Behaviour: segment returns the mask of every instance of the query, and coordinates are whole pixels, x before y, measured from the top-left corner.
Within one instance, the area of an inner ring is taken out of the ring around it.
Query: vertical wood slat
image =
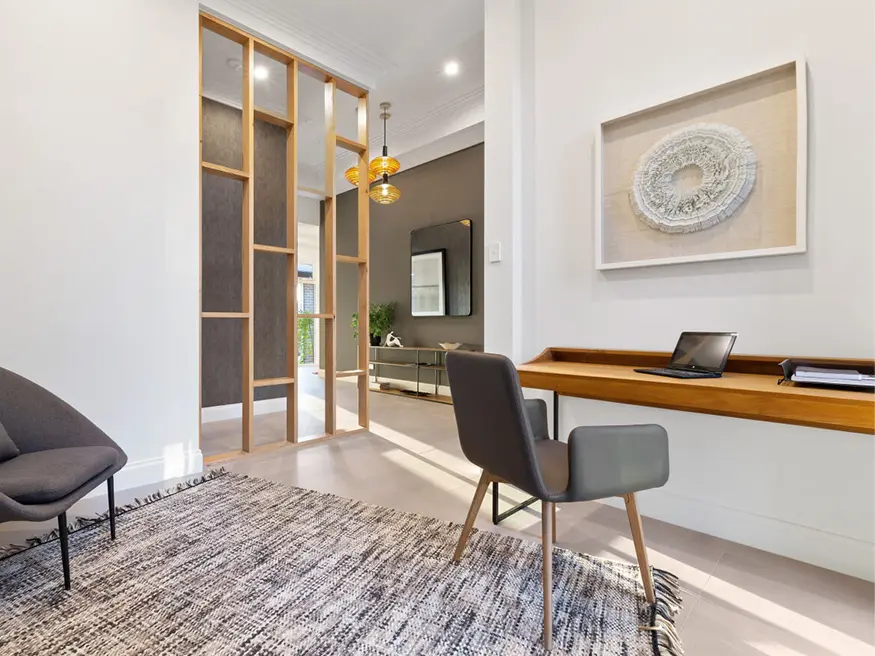
[[[242,450],[247,453],[253,450],[254,414],[254,226],[254,111],[253,93],[254,44],[252,38],[248,38],[243,50],[242,156],[242,168],[249,176],[243,183],[242,242],[242,311],[249,314],[242,322]]]
[[[325,185],[324,246],[325,250],[323,283],[326,307],[322,310],[332,317],[325,320],[325,351],[324,355],[325,369],[325,433],[330,435],[336,433],[336,318],[337,314],[336,299],[336,225],[335,186],[336,134],[335,106],[336,84],[335,79],[331,78],[325,82]]]
[[[203,158],[203,22],[202,17],[198,26],[198,46],[199,50],[198,59],[199,63],[198,94],[199,153],[198,160],[199,173],[198,188],[198,317],[198,439],[199,450],[203,448],[202,414],[203,402],[203,348],[202,329],[203,321],[201,317],[203,310],[203,256],[203,198],[202,180],[203,174],[202,166]]]
[[[287,247],[294,250],[294,254],[286,257],[287,266],[286,289],[286,376],[296,381],[286,386],[286,442],[294,443],[298,441],[298,409],[297,405],[298,389],[297,306],[298,263],[299,257],[297,246],[297,160],[298,102],[298,63],[295,59],[287,67],[287,113],[292,125],[287,131],[286,154],[286,225]]]
[[[367,147],[358,156],[359,181],[358,190],[358,256],[361,260],[358,266],[358,310],[359,324],[358,347],[358,368],[366,374],[358,377],[358,423],[365,429],[369,429],[369,394],[370,378],[369,359],[370,355],[369,342],[369,239],[370,232],[369,225],[368,165],[368,97],[364,96],[358,99],[358,141]]]

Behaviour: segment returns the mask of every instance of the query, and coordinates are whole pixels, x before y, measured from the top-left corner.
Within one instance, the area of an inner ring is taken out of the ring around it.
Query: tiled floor
[[[324,378],[319,376],[315,367],[303,365],[299,367],[297,388],[299,408],[298,421],[298,435],[300,441],[322,436],[325,432]],[[240,419],[206,423],[203,433],[201,449],[204,457],[222,454],[240,450],[242,444]],[[358,427],[356,386],[352,379],[339,379],[337,388],[338,402],[337,425],[338,429],[350,429]],[[285,412],[264,415],[259,415],[255,417],[256,426],[254,441],[257,446],[273,443],[282,443],[286,440]]]
[[[652,564],[675,572],[681,579],[686,604],[678,622],[687,656],[736,656],[741,653],[762,656],[824,655],[843,656],[875,655],[875,602],[872,584],[654,520],[644,519],[644,529]],[[372,393],[372,432],[265,452],[223,464],[234,471],[457,522],[463,521],[480,471],[465,460],[459,446],[451,406]],[[624,512],[598,503],[560,505],[557,515],[558,546],[599,556],[634,563],[634,552]],[[477,522],[478,528],[538,539],[539,519],[536,506],[507,520],[501,527],[492,526],[489,516],[491,497],[487,496]],[[282,414],[257,417],[258,430],[269,431],[284,425]],[[503,507],[524,497],[504,485],[501,492]],[[341,405],[355,401],[352,384],[347,395],[341,386]],[[119,493],[119,501],[141,494],[142,490]],[[205,436],[216,429],[228,431],[213,423],[205,427]]]

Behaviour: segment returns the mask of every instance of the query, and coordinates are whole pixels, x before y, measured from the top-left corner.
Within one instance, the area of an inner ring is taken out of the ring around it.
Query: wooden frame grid
[[[203,172],[240,181],[243,189],[242,234],[242,302],[239,312],[204,312],[202,305],[202,265],[200,273],[200,319],[233,319],[242,321],[242,429],[241,450],[206,458],[206,462],[222,460],[256,450],[254,443],[254,390],[261,386],[286,385],[286,443],[296,443],[298,439],[297,379],[298,375],[297,318],[325,319],[325,435],[316,440],[369,428],[368,379],[369,362],[368,335],[368,303],[369,209],[367,184],[358,189],[358,212],[359,251],[357,257],[342,259],[358,265],[359,316],[363,318],[358,347],[358,366],[356,370],[338,372],[336,362],[336,268],[337,264],[336,237],[335,159],[338,147],[357,153],[362,180],[367,180],[368,153],[367,90],[334,76],[319,67],[215,17],[201,12],[199,29],[200,163]],[[203,57],[202,34],[204,28],[241,45],[243,49],[242,166],[239,170],[204,161],[202,148],[203,138]],[[254,243],[254,122],[257,118],[286,129],[286,246],[282,247]],[[286,375],[278,378],[254,379],[254,260],[256,252],[268,257],[286,257]],[[325,305],[320,314],[297,314],[298,263],[297,244],[297,196],[315,198],[324,202],[324,262],[323,285]],[[323,81],[325,94],[325,182],[324,191],[298,185],[297,133],[299,72]],[[287,66],[287,117],[254,105],[253,72],[255,51]],[[336,383],[337,377],[358,377],[358,429],[338,431],[336,423]],[[335,96],[337,89],[358,97],[358,142],[336,134]],[[202,240],[202,206],[199,210],[200,244]],[[276,448],[275,443],[257,450]]]

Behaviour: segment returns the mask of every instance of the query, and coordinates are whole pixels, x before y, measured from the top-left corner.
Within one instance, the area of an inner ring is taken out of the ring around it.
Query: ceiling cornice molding
[[[238,100],[232,98],[224,94],[210,91],[202,91],[202,97],[242,111],[242,103]]]
[[[433,138],[435,129],[450,124],[453,117],[461,117],[479,108],[483,108],[485,96],[485,87],[481,86],[450,100],[417,117],[401,124],[395,129],[387,129],[387,140],[391,144],[397,140],[405,139],[408,147],[400,149],[389,147],[393,154],[398,156],[413,149],[421,147],[425,143],[417,143],[417,135],[422,135],[426,138]],[[369,151],[372,155],[380,152],[382,145],[382,134],[378,134],[369,140]],[[347,162],[355,160],[355,154],[339,153],[338,161]],[[324,170],[324,162],[320,162],[319,166],[320,170]],[[482,121],[482,114],[478,120]],[[468,126],[459,126],[463,128]]]
[[[327,70],[331,73],[369,89],[375,88],[377,78],[385,67],[385,61],[379,66],[373,65],[376,54],[365,49],[351,48],[347,45],[336,47],[331,39],[316,35],[325,30],[319,27],[302,29],[282,17],[242,0],[205,0],[199,4],[202,10],[239,27]],[[301,25],[313,23],[302,18]]]
[[[432,124],[437,120],[448,115],[460,114],[470,108],[483,103],[485,96],[485,86],[480,86],[445,103],[436,107],[424,114],[401,124],[396,128],[387,131],[387,137],[402,138],[421,131]],[[382,135],[378,135],[368,141],[371,148],[375,146],[380,147],[382,143]]]
[[[309,19],[301,12],[289,7],[288,12],[295,16],[293,20],[267,8],[255,5],[245,0],[207,0],[203,3],[211,5],[221,2],[234,7],[237,11],[265,22],[275,27],[291,37],[295,43],[305,44],[322,57],[308,57],[306,52],[295,49],[300,54],[320,65],[326,65],[327,60],[332,59],[340,60],[349,71],[360,71],[361,79],[366,79],[371,81],[367,88],[373,88],[378,77],[385,72],[387,62],[381,55],[361,44],[340,38],[324,26]],[[281,44],[288,48],[290,44]]]

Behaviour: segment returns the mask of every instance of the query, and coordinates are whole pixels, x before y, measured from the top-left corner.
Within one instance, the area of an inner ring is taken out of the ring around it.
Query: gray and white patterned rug
[[[460,566],[450,562],[460,525],[228,473],[173,495],[128,507],[118,520],[118,540],[111,542],[105,523],[89,525],[70,536],[73,591],[63,591],[58,542],[53,539],[0,560],[0,652],[3,656],[46,654],[106,655],[141,654],[150,656],[308,654],[318,655],[475,654],[506,656],[541,653],[542,607],[540,544],[475,530]],[[682,653],[671,624],[679,603],[675,577],[656,571],[659,602],[655,610],[646,606],[636,568],[556,548],[554,555],[554,655],[645,656]]]

